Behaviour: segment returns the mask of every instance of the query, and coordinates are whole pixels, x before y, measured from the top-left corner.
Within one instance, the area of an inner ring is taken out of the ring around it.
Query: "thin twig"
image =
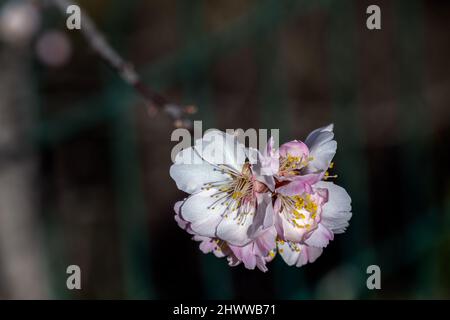
[[[93,21],[86,12],[83,12],[81,19],[81,32],[94,51],[109,65],[118,72],[122,79],[136,90],[144,100],[147,106],[149,115],[153,116],[161,110],[170,116],[174,121],[174,125],[178,127],[191,127],[191,121],[186,117],[190,114],[195,113],[196,108],[192,106],[188,106],[184,107],[171,102],[160,94],[154,91],[145,84],[143,82],[131,63],[122,58],[118,52],[109,44],[104,36],[98,29]],[[78,5],[75,1],[61,0],[49,0],[49,2],[59,9],[65,16],[67,8],[71,5]]]

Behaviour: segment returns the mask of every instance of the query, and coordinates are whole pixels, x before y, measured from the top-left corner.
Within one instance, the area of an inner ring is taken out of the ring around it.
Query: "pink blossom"
[[[327,172],[336,151],[336,144],[334,140],[333,125],[317,129],[309,134],[305,142],[296,140],[283,144],[279,150],[279,169],[275,177],[274,207],[275,215],[274,221],[278,236],[277,246],[281,250],[280,255],[288,262],[299,266],[309,262],[313,262],[321,253],[323,248],[327,246],[334,238],[334,234],[343,232],[348,225],[348,221],[351,217],[351,200],[344,189],[330,182],[322,181],[322,179],[327,178]]]
[[[175,219],[180,227],[192,235],[194,240],[200,242],[200,250],[205,253],[212,253],[219,257],[226,257],[230,266],[242,264],[249,269],[257,268],[265,272],[267,268],[266,264],[274,258],[277,251],[288,265],[302,266],[315,261],[337,234],[345,232],[351,217],[351,199],[344,189],[329,181],[328,171],[331,166],[337,145],[334,139],[333,124],[311,132],[304,142],[296,140],[283,144],[278,150],[274,148],[274,140],[270,139],[265,150],[248,149],[239,143],[236,138],[219,131],[208,132],[203,139],[197,140],[194,146],[180,152],[170,170],[171,177],[175,180],[179,189],[191,194],[185,200],[177,202],[175,206]],[[243,159],[256,159],[256,163],[251,164]],[[187,163],[186,159],[195,160]]]
[[[349,224],[349,221],[352,215],[351,210],[351,199],[345,190],[331,182],[321,181],[314,185],[314,193],[310,196],[311,200],[315,202],[315,205],[310,205],[310,210],[291,211],[290,221],[285,218],[286,208],[277,209],[280,214],[276,215],[281,223],[276,225],[282,228],[278,233],[278,240],[277,244],[278,250],[283,259],[290,265],[300,266],[308,262],[314,262],[333,238],[335,234],[344,233]],[[301,212],[305,215],[301,216],[294,216],[292,212]],[[313,210],[317,204],[317,211]],[[296,217],[302,218],[297,220]]]

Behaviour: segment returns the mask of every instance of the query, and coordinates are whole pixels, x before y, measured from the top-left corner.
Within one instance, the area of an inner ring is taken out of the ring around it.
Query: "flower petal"
[[[306,230],[297,228],[284,217],[284,214],[279,214],[280,218],[282,234],[280,234],[280,237],[287,241],[299,242],[302,241],[304,236],[306,232]]]
[[[176,157],[175,162],[170,168],[170,175],[177,185],[178,189],[191,194],[200,191],[201,189],[206,183],[229,180],[231,178],[226,174],[221,172],[199,157],[198,153],[191,147],[179,152]]]
[[[325,204],[322,209],[322,216],[321,224],[322,224],[334,233],[336,234],[345,232],[346,229],[352,216],[351,209],[351,199],[345,189],[333,183],[329,182],[322,181],[313,186],[316,188],[322,188],[328,190],[328,200]]]
[[[194,235],[193,240],[201,242],[200,243],[199,248],[202,252],[206,254],[212,252],[216,257],[220,258],[225,256],[226,254],[221,249],[218,245],[218,243],[216,239],[214,239],[197,235]]]
[[[280,146],[279,152],[280,156],[285,157],[289,156],[299,157],[304,159],[308,157],[309,155],[309,150],[308,146],[304,143],[300,141],[296,140],[295,140],[288,142]]]
[[[209,130],[204,134],[203,138],[197,140],[194,147],[204,160],[214,165],[225,165],[237,172],[241,172],[242,167],[246,159],[246,153],[245,146],[238,141],[237,137],[218,130],[212,129],[214,130]]]
[[[250,238],[256,238],[263,232],[274,225],[274,215],[275,215],[272,202],[272,198],[270,193],[266,193],[262,194],[257,194],[257,204],[256,213],[251,225],[248,230],[248,234]]]
[[[248,269],[253,270],[256,266],[256,257],[254,249],[255,244],[254,243],[250,243],[242,247],[236,246],[230,246],[231,251],[233,252],[237,259],[238,259],[243,262],[245,267]]]
[[[174,208],[175,214],[174,218],[180,228],[184,230],[190,234],[194,234],[190,227],[190,223],[182,218],[181,219],[180,211],[181,213],[181,208],[185,201],[179,201],[175,203]]]
[[[220,203],[213,195],[218,191],[214,189],[202,191],[192,195],[186,199],[180,210],[181,218],[190,223],[190,227],[192,231],[199,235],[214,238],[216,235],[215,231],[222,218],[222,214],[225,210],[225,206]]]
[[[300,250],[294,250],[287,241],[278,241],[277,243],[278,251],[281,256],[286,263],[290,266],[294,265],[296,264],[300,254]],[[299,248],[303,245],[297,244],[296,243],[297,248],[301,249]]]
[[[297,260],[296,265],[298,267],[300,267],[308,263],[312,263],[316,261],[318,257],[322,254],[323,250],[322,248],[318,248],[312,247],[306,245],[302,245],[301,247],[301,251]]]
[[[267,272],[268,270],[267,266],[266,265],[266,259],[260,256],[256,256],[256,264],[257,268],[263,272]]]
[[[271,177],[278,173],[279,167],[279,151],[274,149],[274,140],[272,136],[268,142],[265,150],[261,152],[258,150],[249,147],[249,153],[252,154],[252,157],[248,157],[258,160],[256,162],[252,162],[253,166],[253,171],[258,178],[258,176],[267,177]],[[269,185],[269,189],[274,190]],[[262,178],[263,180],[268,178]],[[264,181],[260,181],[264,183]]]
[[[270,163],[270,159],[264,157],[258,150],[250,147],[247,151],[249,155],[249,158],[254,158],[257,160],[249,163],[252,163],[251,169],[255,179],[265,185],[269,190],[273,191],[275,187],[275,181],[273,175],[278,172],[278,159],[276,165],[276,169],[273,169],[274,166]]]
[[[278,250],[284,261],[290,266],[294,265],[300,267],[308,263],[312,263],[320,256],[323,251],[323,248],[316,248],[305,245],[299,244],[298,243],[278,242]]]
[[[238,210],[232,211],[227,213],[222,219],[217,227],[216,232],[217,237],[235,246],[243,246],[251,242],[252,239],[249,236],[248,232],[249,228],[252,224],[255,211],[255,207],[249,206],[241,206]]]
[[[306,239],[305,243],[310,246],[321,248],[322,248],[326,247],[331,239],[332,241],[334,237],[333,232],[332,232],[325,227],[320,223],[319,224],[317,228],[317,229],[312,232],[310,236]]]
[[[335,140],[333,140],[334,136],[333,129],[333,124],[322,128],[317,129],[310,133],[305,142],[309,148],[312,159],[309,163],[307,167],[307,172],[326,171],[328,168],[336,152],[337,144]]]
[[[333,134],[334,126],[333,124],[329,124],[328,126],[322,127],[314,130],[309,134],[305,140],[305,144],[309,147],[313,145],[313,144],[317,144],[323,137],[324,139],[323,133],[329,132]]]
[[[242,261],[247,269],[253,269],[256,267],[265,273],[267,270],[266,262],[272,261],[273,256],[269,256],[270,252],[274,253],[276,246],[276,232],[273,227],[251,242],[243,247],[235,246],[229,246],[231,251],[234,253],[236,259]]]
[[[260,251],[261,255],[264,257],[268,255],[272,251],[276,248],[276,241],[277,233],[275,228],[271,227],[256,239],[255,240],[256,245]]]
[[[311,186],[317,182],[321,179],[321,174],[309,173],[311,174],[300,175],[292,177],[288,180],[284,178],[284,184],[277,188],[277,192],[286,196],[292,196],[299,195],[305,192],[311,192]]]

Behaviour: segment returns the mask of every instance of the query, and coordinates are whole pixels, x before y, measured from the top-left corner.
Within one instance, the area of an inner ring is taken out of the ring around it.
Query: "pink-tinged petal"
[[[274,255],[270,256],[269,254],[274,252],[276,248],[276,230],[272,227],[256,239],[246,245],[241,247],[237,246],[229,245],[229,247],[234,256],[231,259],[231,261],[241,261],[247,269],[253,269],[256,267],[264,272],[267,271],[266,262],[271,261]]]
[[[253,270],[256,267],[257,257],[256,255],[257,253],[254,248],[255,244],[251,243],[247,245],[242,247],[234,246],[230,246],[231,251],[234,253],[235,257],[241,261],[247,269]]]
[[[203,253],[207,254],[212,252],[216,257],[220,258],[224,257],[229,253],[222,251],[223,250],[219,247],[218,240],[207,237],[200,236],[198,235],[194,235],[192,239],[196,241],[200,242],[199,248]]]
[[[258,248],[259,252],[263,257],[268,256],[270,252],[276,249],[276,241],[277,233],[275,227],[272,227],[269,229],[261,235],[256,239],[255,240],[256,248]]]
[[[329,126],[317,129],[310,133],[305,142],[309,148],[312,159],[306,168],[306,171],[309,172],[326,171],[328,168],[336,152],[337,144],[335,140],[333,140],[334,136],[333,129],[333,125],[329,125]]]
[[[177,214],[174,217],[174,218],[180,228],[184,230],[187,230],[189,224],[190,223],[184,220]]]
[[[321,181],[314,185],[314,188],[319,188],[328,190],[328,196],[327,201],[324,205],[322,209],[321,219],[321,223],[335,234],[342,233],[345,231],[349,224],[349,220],[350,220],[352,216],[351,209],[351,199],[345,189],[330,182]]]
[[[193,240],[197,241],[201,242],[200,243],[199,247],[202,252],[206,254],[214,251],[214,250],[217,246],[216,242],[212,238],[195,235],[194,234]]]
[[[263,175],[270,176],[277,174],[279,169],[279,151],[274,149],[274,140],[272,136],[267,143],[266,149],[262,152],[258,152],[258,167],[259,171],[257,171],[259,175]]]
[[[309,262],[312,263],[316,261],[320,256],[322,254],[323,250],[322,248],[308,247],[307,246],[308,258]]]
[[[256,256],[256,265],[259,270],[263,272],[267,272],[268,270],[267,265],[266,267],[266,262],[265,258],[258,256]]]
[[[242,167],[246,159],[246,153],[245,146],[238,141],[237,137],[215,129],[205,131],[202,139],[198,139],[195,143],[195,150],[201,155],[202,159],[211,164],[218,165],[227,165],[237,172],[241,172]]]
[[[275,180],[273,176],[265,175],[255,175],[255,182],[259,183],[260,187],[262,184],[262,186],[270,191],[274,191],[275,189]],[[261,193],[261,191],[259,190],[255,190],[256,192]]]
[[[295,266],[300,267],[308,263],[312,263],[316,261],[318,257],[322,254],[323,250],[322,248],[318,248],[312,247],[305,245],[301,245],[300,251],[301,250],[296,263]]]
[[[194,234],[190,227],[190,223],[181,218],[180,214],[181,208],[184,203],[184,201],[179,201],[175,203],[174,208],[175,214],[174,218],[180,228],[184,230],[190,234]]]
[[[300,267],[308,263],[312,263],[317,260],[317,259],[321,254],[324,250],[321,248],[317,248],[311,247],[307,245],[295,243],[282,242],[278,242],[278,251],[281,256],[286,263],[290,266],[296,265],[294,266]]]
[[[298,157],[305,159],[309,156],[309,150],[308,146],[304,143],[300,141],[295,140],[286,143],[280,146],[279,153],[281,157],[285,157],[289,156]]]
[[[319,223],[317,229],[312,232],[310,236],[306,239],[305,243],[310,246],[321,248],[325,247],[329,244],[330,240],[334,240],[334,233],[329,230],[321,224]]]
[[[278,155],[276,158],[269,156],[265,155],[258,150],[253,148],[248,148],[248,157],[251,164],[251,169],[254,176],[254,179],[262,184],[267,188],[273,192],[275,185],[275,180],[273,176],[278,172],[279,162]]]
[[[318,184],[315,184],[313,190],[319,200],[320,204],[324,204],[324,203],[328,202],[328,195],[329,193],[327,188],[322,188],[318,187]]]
[[[177,185],[178,189],[191,194],[200,191],[205,184],[214,181],[221,181],[230,180],[229,176],[219,171],[199,157],[198,153],[191,147],[179,152],[175,158],[175,162],[170,168],[170,175]]]
[[[254,245],[249,245],[247,246],[242,248],[242,261],[247,269],[253,270],[256,266],[256,257],[254,253],[253,254],[252,246]]]
[[[243,260],[247,258],[246,256],[250,253],[250,249],[253,245],[253,243],[249,243],[248,245],[242,246],[237,246],[229,245],[231,251],[234,255],[236,259],[243,262]]]
[[[180,209],[182,205],[185,202],[183,201],[177,201],[174,205],[174,210],[177,215],[180,214]]]
[[[311,173],[311,174],[302,175],[294,176],[288,180],[284,180],[284,184],[283,184],[275,190],[281,194],[287,196],[291,196],[300,195],[306,192],[311,192],[311,186],[320,180],[321,176],[318,174]],[[289,180],[291,182],[285,182]]]
[[[212,196],[218,191],[214,189],[210,189],[192,195],[186,199],[180,210],[181,218],[186,221],[190,222],[190,227],[192,231],[199,235],[213,238],[216,236],[215,232],[218,225],[222,219],[222,214],[226,208],[215,200],[218,200]]]
[[[256,194],[257,200],[256,214],[248,231],[248,236],[253,239],[256,238],[263,232],[274,225],[274,216],[275,214],[273,209],[272,200],[272,196],[268,192],[263,194]]]

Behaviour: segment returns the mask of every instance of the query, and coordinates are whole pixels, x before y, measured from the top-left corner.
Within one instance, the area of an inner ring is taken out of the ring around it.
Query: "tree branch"
[[[83,12],[81,20],[81,32],[94,51],[109,65],[118,72],[122,79],[136,90],[140,96],[144,99],[150,116],[154,116],[160,111],[165,112],[169,117],[173,119],[175,127],[191,127],[191,121],[186,117],[196,112],[195,106],[181,106],[170,101],[144,84],[131,63],[122,58],[118,52],[109,44],[104,36],[98,29],[87,13]],[[67,9],[70,5],[77,5],[76,1],[60,0],[49,0],[49,2],[59,9],[64,16]]]

